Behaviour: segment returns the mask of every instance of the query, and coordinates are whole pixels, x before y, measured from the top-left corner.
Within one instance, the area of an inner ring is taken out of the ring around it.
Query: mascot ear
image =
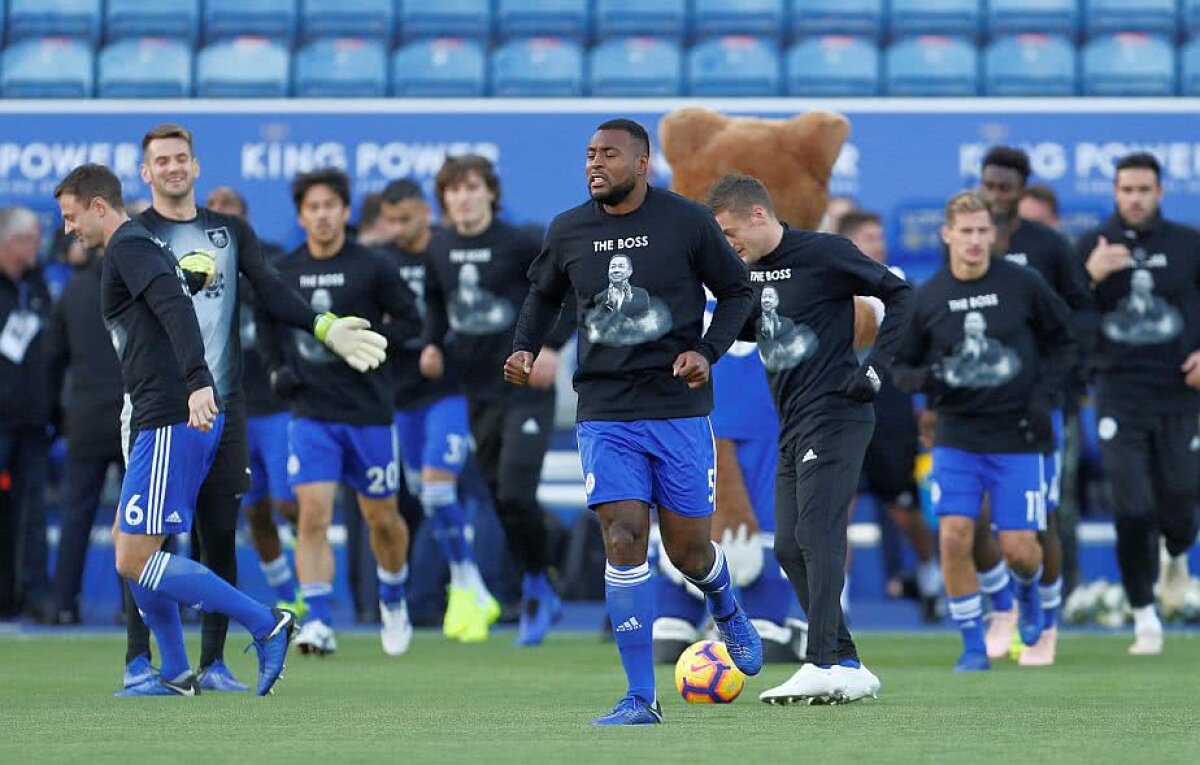
[[[702,200],[714,178],[709,163],[710,145],[732,120],[728,117],[709,110],[697,107],[688,107],[668,114],[660,122],[658,131],[660,146],[672,171],[672,190],[690,199]]]
[[[796,116],[784,123],[789,139],[780,143],[786,146],[802,165],[821,186],[826,186],[837,158],[850,131],[849,121],[842,115],[826,111],[817,110]]]

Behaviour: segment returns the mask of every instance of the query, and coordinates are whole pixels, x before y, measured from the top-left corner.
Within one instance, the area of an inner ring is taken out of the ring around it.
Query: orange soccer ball
[[[685,701],[695,704],[722,704],[734,702],[744,688],[745,676],[734,664],[724,643],[716,641],[700,641],[688,647],[681,655],[676,664],[675,671],[676,687]]]

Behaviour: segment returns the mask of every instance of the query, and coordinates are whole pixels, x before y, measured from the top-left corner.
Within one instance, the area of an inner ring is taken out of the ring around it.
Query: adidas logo
[[[631,617],[614,628],[614,632],[630,632],[643,629],[643,625],[634,617]]]
[[[817,455],[815,454],[814,450],[810,448],[805,454],[802,458],[801,462],[806,463],[817,459]]]
[[[540,433],[540,428],[537,422],[534,418],[530,417],[523,424],[521,428],[521,433],[528,435],[536,435]]]
[[[171,523],[181,523],[182,520],[178,512],[173,512],[166,518],[166,522]]]

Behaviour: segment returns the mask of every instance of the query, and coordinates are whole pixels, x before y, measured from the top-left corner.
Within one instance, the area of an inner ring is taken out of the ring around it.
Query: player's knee
[[[804,563],[802,550],[793,538],[785,534],[777,534],[775,538],[774,553],[781,567],[786,571]]]
[[[1035,569],[1042,561],[1042,551],[1037,539],[1035,532],[1008,532],[1001,534],[1000,545],[1004,558],[1010,567],[1027,570]]]
[[[277,503],[277,511],[281,517],[288,523],[294,524],[298,523],[299,513],[298,503],[294,500],[282,500]]]
[[[144,569],[149,556],[129,545],[118,545],[115,554],[115,566],[118,573],[122,578],[133,581],[138,581]]]
[[[673,564],[686,576],[692,579],[702,579],[708,576],[712,569],[715,554],[711,542],[706,538],[684,540],[682,544],[667,545],[667,552]]]
[[[972,558],[975,540],[974,525],[968,518],[959,518],[948,515],[941,520],[939,534],[939,546],[943,557],[961,560]]]
[[[608,527],[604,535],[606,555],[609,561],[617,565],[638,565],[645,561],[646,555],[648,536],[634,525],[614,521]],[[668,556],[674,561],[668,550]]]
[[[308,512],[302,511],[298,513],[297,528],[297,535],[301,537],[323,537],[328,531],[331,522],[329,516],[324,513],[316,512]]]

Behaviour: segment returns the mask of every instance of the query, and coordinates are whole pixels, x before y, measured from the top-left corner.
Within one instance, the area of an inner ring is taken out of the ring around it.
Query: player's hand
[[[528,385],[532,388],[542,390],[548,390],[554,387],[559,365],[560,354],[556,351],[547,347],[543,347],[535,359],[528,378]]]
[[[882,384],[880,376],[877,370],[878,362],[868,357],[858,369],[854,372],[843,386],[842,391],[845,395],[856,402],[867,403],[873,401],[880,389]]]
[[[183,272],[190,294],[195,295],[213,284],[216,278],[217,272],[216,261],[210,253],[200,250],[196,250],[188,253],[179,260],[178,264]]]
[[[535,361],[531,352],[527,351],[516,351],[507,358],[504,366],[503,373],[504,380],[508,383],[520,386],[532,384],[531,375],[535,365]]]
[[[357,317],[339,317],[331,313],[325,313],[318,317],[314,329],[314,336],[358,372],[365,372],[378,368],[386,359],[387,341],[385,337],[369,329],[371,325],[368,320]]]
[[[1200,389],[1200,349],[1191,353],[1186,359],[1181,368],[1185,375],[1185,383],[1192,388]]]
[[[1053,426],[1050,412],[1039,406],[1032,406],[1018,422],[1019,427],[1026,442],[1032,445],[1043,445],[1053,441]]]
[[[419,370],[422,375],[428,379],[440,379],[444,373],[444,359],[441,349],[433,345],[428,345],[423,348],[419,358]]]
[[[746,524],[740,524],[736,529],[726,528],[720,541],[721,546],[725,554],[731,577],[735,586],[745,587],[754,583],[761,574],[764,562],[762,539],[758,531],[751,532]]]
[[[269,371],[269,382],[272,392],[277,396],[286,400],[293,399],[303,385],[291,366],[282,366]]]
[[[1085,266],[1094,284],[1099,284],[1116,271],[1131,267],[1134,262],[1129,249],[1123,244],[1110,244],[1105,237],[1101,236],[1093,250],[1089,255]]]
[[[919,440],[922,446],[928,450],[934,449],[934,440],[938,416],[935,410],[929,409],[925,409],[921,413],[918,419],[918,426]]]
[[[710,365],[706,357],[695,351],[686,351],[677,357],[673,365],[673,376],[683,380],[693,389],[699,388],[708,383],[710,379]]]
[[[203,432],[209,432],[218,413],[218,409],[213,388],[209,386],[197,390],[190,395],[188,401],[189,415],[188,426]]]

